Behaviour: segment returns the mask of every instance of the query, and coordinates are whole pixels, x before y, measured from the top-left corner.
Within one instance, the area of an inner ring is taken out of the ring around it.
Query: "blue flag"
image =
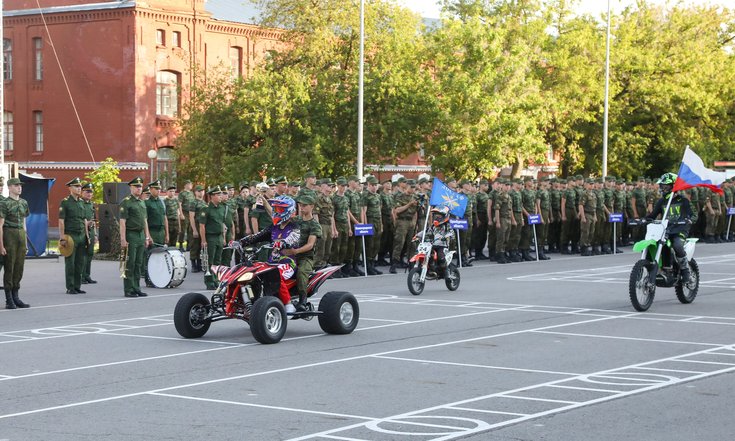
[[[433,179],[432,194],[430,202],[430,206],[441,207],[449,207],[450,213],[460,218],[464,217],[465,212],[468,201],[467,196],[456,192],[452,190],[438,178]]]

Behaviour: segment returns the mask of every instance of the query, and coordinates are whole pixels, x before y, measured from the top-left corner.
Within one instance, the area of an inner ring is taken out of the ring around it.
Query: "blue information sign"
[[[450,219],[450,226],[452,229],[461,230],[467,230],[468,228],[468,220],[466,219]]]
[[[735,215],[735,207],[731,207],[727,209],[727,215]]]
[[[530,225],[534,225],[541,224],[541,215],[538,214],[528,215],[528,224]]]
[[[610,213],[609,218],[609,222],[612,223],[622,223],[623,221],[623,214],[621,213]]]
[[[355,237],[356,236],[373,236],[374,234],[374,228],[373,224],[358,224],[354,225],[355,232],[354,230]]]

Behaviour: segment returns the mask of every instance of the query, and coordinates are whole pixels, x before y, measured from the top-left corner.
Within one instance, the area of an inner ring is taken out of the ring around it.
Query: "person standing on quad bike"
[[[296,282],[299,295],[299,306],[303,306],[306,302],[308,277],[313,268],[314,248],[317,238],[321,236],[321,227],[313,217],[312,212],[315,201],[311,196],[303,195],[298,198],[301,217],[294,217],[296,210],[296,202],[290,196],[279,196],[268,201],[272,211],[271,217],[274,224],[257,233],[244,237],[238,241],[244,246],[264,241],[269,237],[273,246],[267,262],[278,266],[280,281],[278,297],[284,305],[286,313],[294,313],[298,310],[291,302],[290,289]]]
[[[662,194],[662,198],[657,201],[651,213],[646,216],[647,221],[653,220],[660,216],[664,215],[663,210],[668,202],[668,198],[673,198],[667,216],[669,223],[669,238],[680,268],[681,278],[685,283],[689,281],[690,272],[686,257],[686,253],[684,249],[684,244],[689,234],[690,227],[696,219],[691,209],[690,201],[686,198],[677,193],[672,193],[673,186],[677,179],[677,175],[673,173],[666,173],[661,176],[657,182]]]

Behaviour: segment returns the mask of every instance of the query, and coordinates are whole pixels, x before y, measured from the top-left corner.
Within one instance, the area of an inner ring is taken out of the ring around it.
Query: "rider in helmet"
[[[645,217],[650,220],[664,215],[663,211],[668,203],[669,199],[672,198],[668,214],[666,216],[669,221],[669,238],[680,268],[681,276],[684,282],[689,281],[689,268],[684,247],[684,243],[689,234],[690,227],[696,219],[691,207],[689,200],[678,193],[673,193],[673,186],[677,179],[677,175],[673,173],[666,173],[661,176],[657,182],[662,194],[662,198],[657,201],[652,212]],[[684,222],[680,225],[678,222]]]
[[[450,217],[450,211],[448,207],[444,206],[431,208],[431,225],[427,230],[425,241],[432,241],[432,247],[437,253],[437,261],[441,268],[444,264],[444,256],[445,250],[449,248],[450,244],[454,237],[454,233],[449,223]]]

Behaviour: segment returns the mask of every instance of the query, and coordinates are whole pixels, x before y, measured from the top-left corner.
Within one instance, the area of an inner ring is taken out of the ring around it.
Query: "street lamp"
[[[153,180],[153,161],[157,156],[157,151],[154,149],[152,149],[147,152],[147,155],[150,160],[150,182],[154,181]]]

